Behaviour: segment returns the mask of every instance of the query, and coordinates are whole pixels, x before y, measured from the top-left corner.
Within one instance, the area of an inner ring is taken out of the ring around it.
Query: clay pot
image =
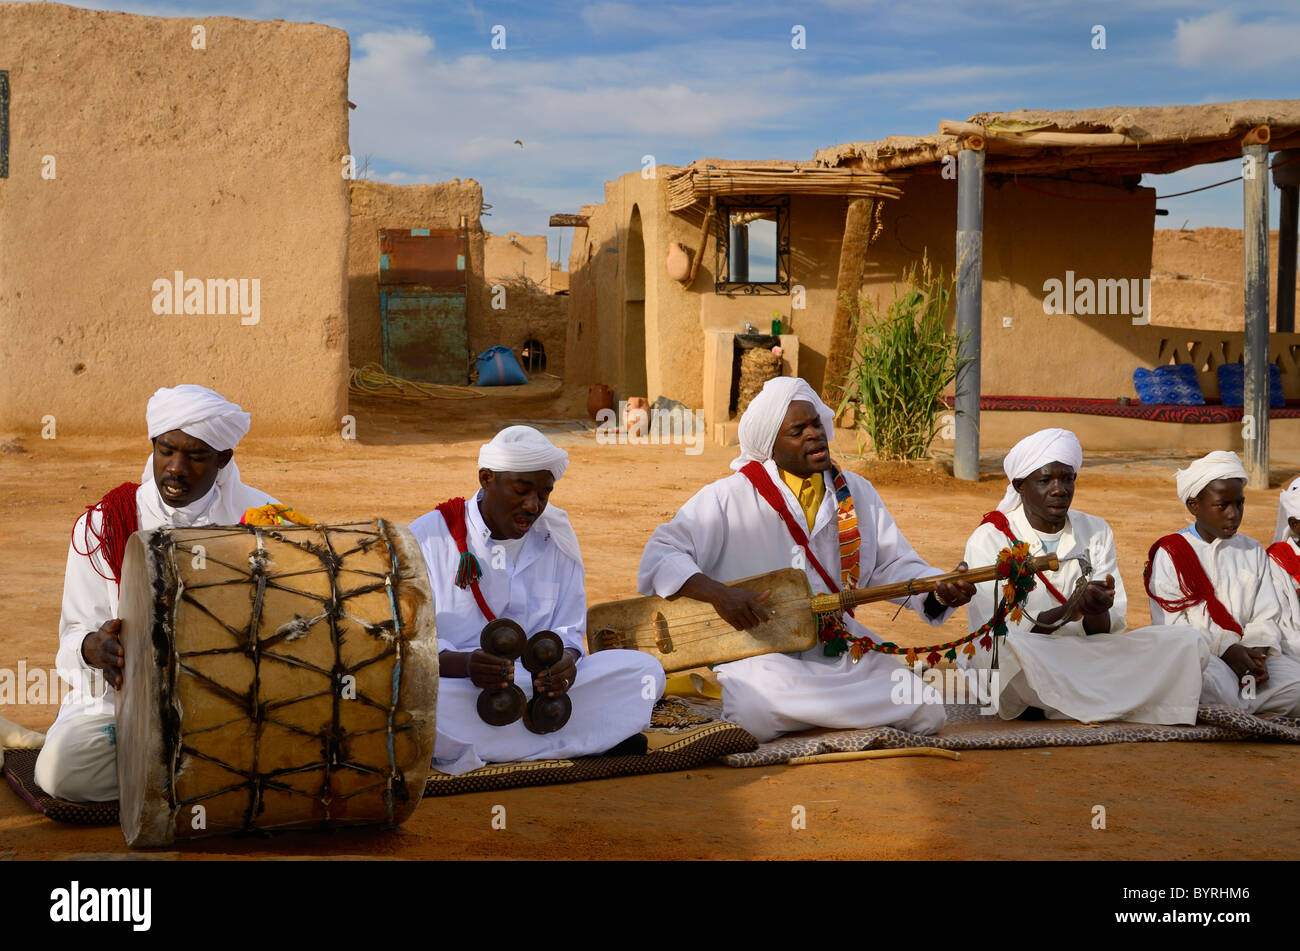
[[[673,242],[669,246],[666,262],[667,273],[673,280],[684,281],[690,276],[690,257],[683,245],[677,242]]]
[[[612,410],[614,405],[613,390],[606,384],[595,384],[590,387],[587,404],[588,413],[591,419],[597,420],[599,411],[603,409]]]

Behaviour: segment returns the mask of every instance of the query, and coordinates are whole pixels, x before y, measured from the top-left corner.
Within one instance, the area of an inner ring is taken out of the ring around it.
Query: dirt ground
[[[630,859],[732,858],[1009,859],[1294,859],[1300,857],[1298,747],[1254,742],[1130,744],[1097,747],[963,752],[960,762],[920,758],[751,769],[711,765],[694,771],[426,800],[399,831],[285,835],[267,840],[215,839],[165,855],[183,858],[302,856],[411,858]],[[734,450],[709,445],[693,456],[682,446],[602,446],[578,423],[586,393],[568,392],[553,402],[511,403],[499,399],[401,404],[370,397],[354,400],[357,439],[258,441],[255,430],[236,453],[244,479],[324,522],[383,517],[407,523],[443,499],[475,488],[477,447],[505,423],[530,420],[570,452],[572,464],[552,501],[569,512],[584,550],[590,601],[633,596],[640,552],[651,531],[702,485],[725,474]],[[138,479],[149,447],[140,440],[0,439],[0,512],[6,543],[0,547],[0,593],[8,610],[0,638],[0,667],[53,668],[68,531],[80,512],[116,483]],[[871,478],[910,541],[930,562],[946,568],[958,562],[967,536],[1004,491],[998,453],[988,452],[979,484],[953,481],[942,465],[886,465],[849,458],[856,442],[844,433],[835,444],[842,461]],[[1075,507],[1107,518],[1116,533],[1133,626],[1147,621],[1139,574],[1148,545],[1158,536],[1186,524],[1173,490],[1173,471],[1185,458],[1100,453],[1088,459],[1078,484]],[[86,857],[128,853],[119,829],[64,826],[35,815],[5,785],[0,791],[0,859]],[[870,606],[858,616],[899,643],[924,643],[929,631],[909,614],[892,621],[893,606]],[[1271,535],[1277,490],[1250,494],[1244,531],[1258,539]],[[41,730],[54,720],[54,706],[4,707],[3,716]],[[1274,485],[1300,471],[1300,450],[1275,447]],[[1270,833],[1261,839],[1226,817],[1233,802]],[[506,807],[506,829],[492,829],[493,806]],[[1092,828],[1096,805],[1106,807],[1106,829]],[[806,813],[806,829],[792,827],[798,806]]]

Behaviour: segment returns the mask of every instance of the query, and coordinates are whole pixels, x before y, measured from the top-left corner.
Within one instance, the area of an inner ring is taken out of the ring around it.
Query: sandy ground
[[[218,839],[184,847],[181,858],[297,856],[435,858],[819,858],[1272,859],[1300,857],[1296,779],[1300,748],[1270,743],[1206,743],[968,752],[960,760],[905,759],[765,769],[734,769],[714,764],[696,771],[427,800],[397,832],[286,835],[268,840]],[[703,484],[724,475],[735,451],[709,445],[693,456],[681,446],[603,446],[577,422],[585,394],[569,392],[556,401],[523,403],[495,399],[403,405],[368,397],[354,402],[358,439],[246,440],[236,455],[245,479],[325,522],[382,517],[407,522],[447,497],[474,489],[477,447],[503,424],[530,418],[570,452],[573,464],[552,498],[570,514],[584,548],[591,601],[633,596],[639,555],[650,532]],[[147,442],[26,438],[0,453],[0,514],[7,543],[0,547],[0,591],[8,612],[0,643],[0,668],[53,668],[68,531],[83,508],[120,481],[139,479]],[[1076,508],[1107,517],[1116,533],[1133,625],[1147,620],[1139,572],[1153,538],[1186,524],[1171,477],[1184,458],[1101,453],[1088,459],[1076,490]],[[979,484],[957,482],[938,464],[912,467],[853,460],[850,433],[835,444],[842,460],[872,478],[910,541],[933,563],[946,568],[959,561],[965,538],[1004,490],[997,453],[988,452]],[[0,859],[82,857],[127,853],[119,829],[64,826],[35,815],[5,786],[0,789]],[[892,621],[893,607],[870,606],[858,616],[901,643],[923,643],[928,630],[909,614]],[[1250,493],[1244,532],[1261,539],[1272,533],[1275,493]],[[5,707],[2,714],[30,728],[45,728],[57,712],[50,705]],[[1300,453],[1275,459],[1274,485],[1300,471]],[[1234,805],[1254,818],[1250,830],[1269,830],[1262,838],[1230,818]],[[492,829],[493,806],[506,808],[506,829]],[[1096,805],[1106,809],[1106,829],[1092,828]],[[803,807],[807,828],[792,828],[796,807]]]

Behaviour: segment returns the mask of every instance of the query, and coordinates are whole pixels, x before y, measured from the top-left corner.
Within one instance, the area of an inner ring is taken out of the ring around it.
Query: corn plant
[[[914,264],[904,271],[901,285],[894,285],[894,299],[883,318],[876,303],[862,295],[852,314],[853,338],[856,342],[854,362],[844,382],[841,412],[849,402],[858,404],[858,427],[868,432],[878,457],[885,460],[905,460],[925,458],[938,432],[941,414],[946,410],[942,395],[955,379],[959,364],[957,336],[946,329],[945,319],[952,291],[940,270],[936,275],[925,257],[918,266]]]

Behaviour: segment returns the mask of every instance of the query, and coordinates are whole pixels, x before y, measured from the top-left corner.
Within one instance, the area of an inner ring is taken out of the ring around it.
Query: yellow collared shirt
[[[778,468],[784,482],[792,491],[804,512],[809,530],[813,528],[818,510],[820,509],[825,492],[825,481],[822,473],[815,473],[811,478],[802,478]]]

